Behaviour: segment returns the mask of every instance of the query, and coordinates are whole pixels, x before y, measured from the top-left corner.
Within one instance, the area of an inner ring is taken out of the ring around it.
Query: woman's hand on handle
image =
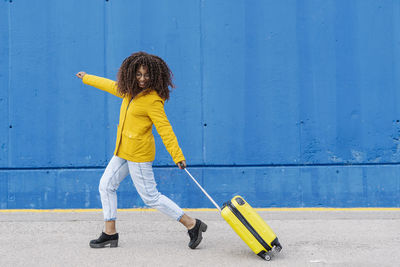
[[[186,166],[186,161],[184,160],[177,163],[177,164],[180,169],[185,169],[187,165]]]
[[[86,72],[82,71],[81,71],[77,73],[76,76],[81,79],[83,79],[83,78],[86,74]]]

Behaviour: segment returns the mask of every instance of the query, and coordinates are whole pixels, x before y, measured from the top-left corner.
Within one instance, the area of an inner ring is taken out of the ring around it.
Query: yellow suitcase
[[[221,213],[222,217],[226,220],[231,227],[252,250],[257,255],[266,260],[270,260],[271,256],[270,251],[274,248],[277,252],[281,251],[282,247],[276,235],[273,231],[251,206],[240,196],[234,196],[231,201],[224,203]]]
[[[222,216],[232,228],[252,250],[255,254],[268,261],[270,260],[272,255],[270,252],[273,248],[276,252],[280,252],[282,248],[277,237],[273,231],[257,213],[241,196],[235,196],[231,201],[224,203],[222,210],[197,181],[189,172],[185,167],[186,172],[221,213]]]

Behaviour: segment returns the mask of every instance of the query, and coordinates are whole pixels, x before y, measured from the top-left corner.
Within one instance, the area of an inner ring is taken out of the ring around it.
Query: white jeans
[[[103,175],[100,181],[99,188],[105,221],[116,220],[117,206],[117,196],[116,191],[121,183],[130,173],[134,186],[145,204],[162,212],[172,218],[179,221],[184,213],[182,209],[170,199],[163,195],[157,190],[152,167],[152,162],[147,162],[139,163],[128,161],[114,155],[107,166]]]

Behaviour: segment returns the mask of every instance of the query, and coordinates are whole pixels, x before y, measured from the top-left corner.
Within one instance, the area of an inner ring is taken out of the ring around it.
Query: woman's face
[[[139,87],[143,89],[146,89],[150,77],[148,72],[148,68],[144,66],[139,66],[141,67],[137,70],[136,77],[136,78],[138,82]]]

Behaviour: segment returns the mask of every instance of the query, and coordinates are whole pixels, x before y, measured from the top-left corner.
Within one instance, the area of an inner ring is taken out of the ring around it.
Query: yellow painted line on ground
[[[381,208],[377,207],[361,208],[320,208],[314,207],[316,208],[309,207],[311,208],[255,208],[255,210],[260,211],[400,211],[400,208]]]
[[[255,208],[256,211],[296,211],[300,212],[305,211],[400,211],[400,208],[384,208],[374,207],[376,208],[370,207],[372,208]],[[103,209],[0,209],[0,213],[16,213],[20,212],[39,213],[70,213],[77,212],[75,213],[92,212],[101,212]],[[153,212],[157,209],[137,208],[131,208],[129,209],[118,209],[119,212]],[[184,209],[182,210],[190,212],[209,211],[218,211],[214,208],[195,208],[193,209]]]

